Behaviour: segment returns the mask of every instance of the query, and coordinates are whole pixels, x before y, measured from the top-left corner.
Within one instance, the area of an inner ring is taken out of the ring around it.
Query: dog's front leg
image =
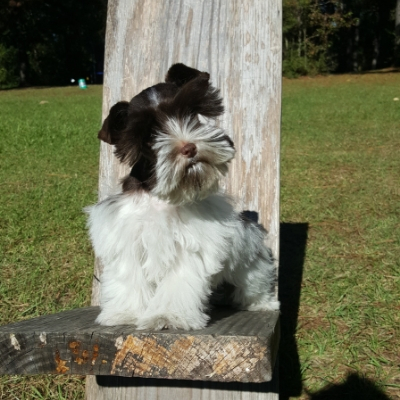
[[[210,293],[210,279],[206,276],[202,276],[201,272],[202,268],[196,268],[198,262],[192,262],[192,264],[189,259],[185,265],[179,265],[169,272],[164,278],[157,288],[154,296],[151,300],[143,316],[137,322],[138,329],[150,329],[159,330],[167,328],[190,330],[200,329],[205,327],[209,318],[204,312],[206,302]]]
[[[141,268],[132,268],[132,264],[127,261],[128,257],[124,260],[118,259],[111,263],[105,265],[103,274],[101,278],[101,312],[95,321],[102,325],[112,326],[122,324],[136,325],[139,316],[143,315],[144,311],[154,292],[153,288],[144,277]]]

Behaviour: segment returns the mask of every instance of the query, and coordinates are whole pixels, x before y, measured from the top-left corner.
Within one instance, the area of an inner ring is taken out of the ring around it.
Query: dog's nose
[[[193,158],[197,153],[197,149],[195,144],[191,143],[186,143],[180,150],[181,154],[189,158]]]

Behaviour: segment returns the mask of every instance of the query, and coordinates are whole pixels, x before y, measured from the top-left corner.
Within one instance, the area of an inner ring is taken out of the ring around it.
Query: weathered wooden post
[[[249,0],[244,2],[237,0],[167,0],[163,1],[147,0],[109,0],[107,24],[105,76],[103,98],[103,117],[107,116],[110,106],[121,100],[128,100],[143,89],[163,80],[165,73],[173,63],[182,62],[195,68],[209,72],[214,85],[220,88],[225,102],[226,111],[222,125],[233,138],[238,151],[225,184],[226,190],[237,198],[241,209],[258,211],[260,221],[269,231],[274,254],[278,255],[279,242],[279,160],[281,97],[281,50],[282,7],[281,0]],[[242,392],[239,385],[237,391],[225,392],[223,388],[199,387],[162,387],[162,381],[158,386],[140,385],[130,387],[110,388],[98,385],[94,376],[88,376],[87,387],[87,400],[172,398],[187,399],[197,398],[208,399],[278,399],[276,392]],[[117,181],[128,172],[114,157],[112,147],[102,142],[101,149],[99,191],[100,199],[106,197]],[[99,305],[99,280],[93,279],[92,305]],[[101,265],[96,261],[95,276],[101,276]]]

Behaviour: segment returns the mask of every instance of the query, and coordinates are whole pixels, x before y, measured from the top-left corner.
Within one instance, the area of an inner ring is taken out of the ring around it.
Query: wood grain
[[[99,307],[87,307],[33,319],[0,327],[0,374],[35,374],[42,373],[104,375],[119,376],[232,382],[263,382],[271,380],[279,337],[278,312],[251,312],[220,309],[214,311],[210,325],[202,330],[187,332],[180,330],[148,331],[138,331],[129,326],[104,327],[94,323],[99,311]]]

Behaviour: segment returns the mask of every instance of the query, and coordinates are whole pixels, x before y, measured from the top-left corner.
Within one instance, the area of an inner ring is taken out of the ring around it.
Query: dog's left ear
[[[208,77],[200,75],[183,86],[177,94],[171,103],[171,112],[182,118],[189,115],[198,114],[211,118],[215,118],[223,114],[224,110],[220,93],[218,89],[210,85]]]
[[[166,75],[165,80],[168,83],[173,83],[180,87],[192,80],[200,76],[208,80],[210,76],[207,72],[202,72],[196,69],[187,66],[181,63],[178,63],[171,66]]]
[[[165,78],[167,83],[175,83],[180,89],[171,104],[173,109],[171,111],[181,116],[192,114],[200,114],[206,117],[214,118],[222,114],[224,110],[219,90],[212,86],[209,81],[210,76],[207,72],[203,72],[180,63],[171,66]]]
[[[121,133],[127,124],[128,118],[127,118],[129,103],[125,101],[122,101],[115,104],[110,110],[109,114],[104,121],[101,129],[98,133],[98,138],[106,143],[114,145],[117,144],[121,137]]]

